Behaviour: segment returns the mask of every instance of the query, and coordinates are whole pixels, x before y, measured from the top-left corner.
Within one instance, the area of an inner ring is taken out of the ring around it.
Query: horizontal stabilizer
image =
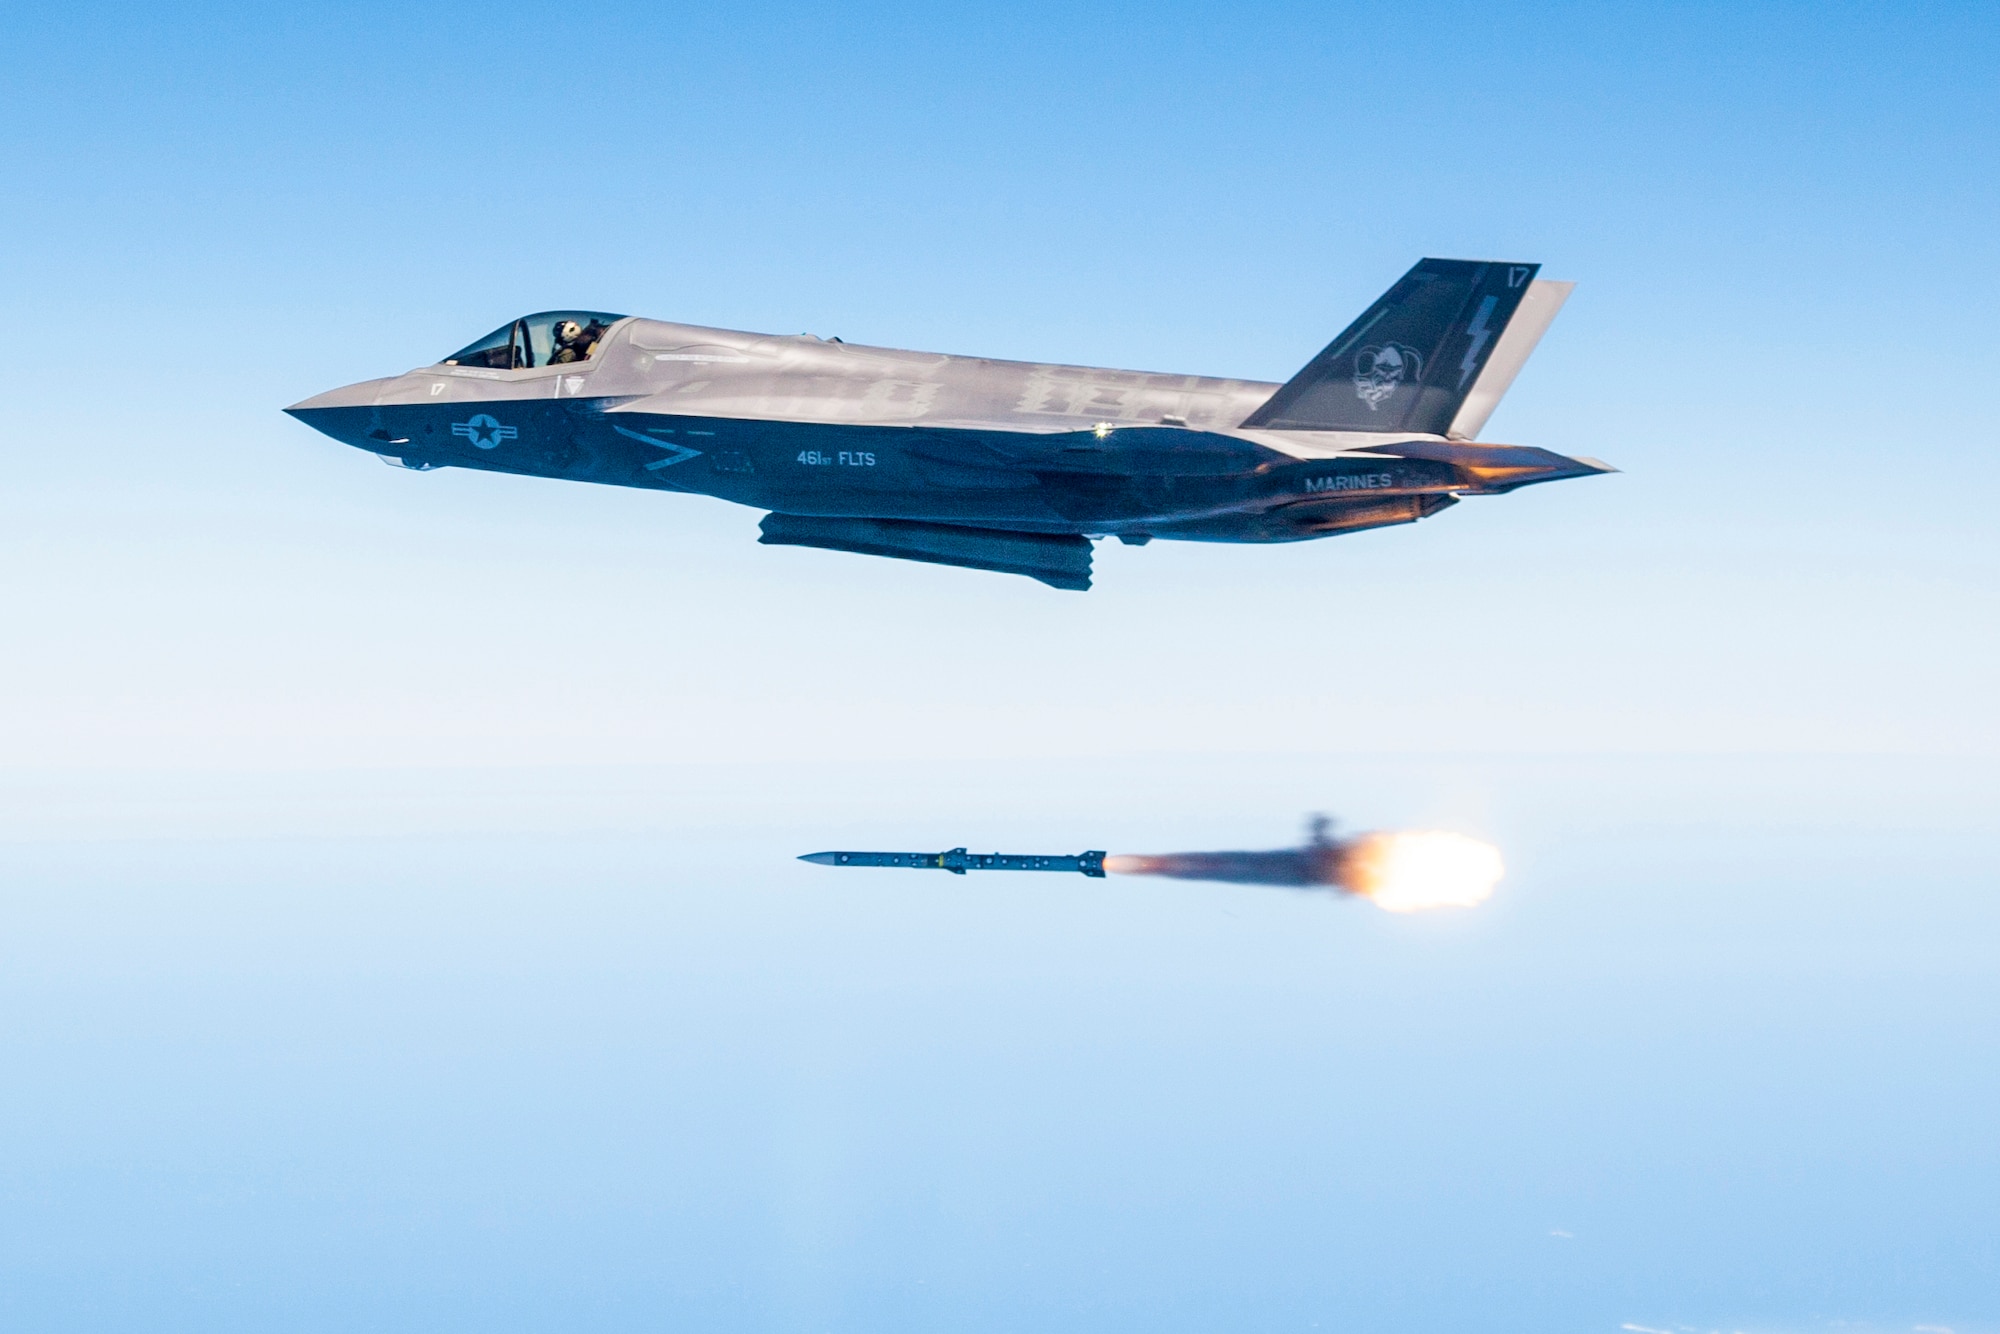
[[[803,546],[1023,575],[1060,589],[1086,591],[1091,583],[1092,544],[1081,535],[1048,535],[889,519],[801,516],[772,512],[760,524],[761,544]]]
[[[1444,441],[1406,440],[1386,445],[1369,453],[1446,463],[1460,469],[1480,483],[1478,490],[1483,493],[1500,493],[1533,483],[1613,473],[1619,470],[1594,458],[1564,455],[1533,447],[1477,443],[1452,439]]]
[[[1243,428],[1257,429],[1446,434],[1473,391],[1497,344],[1535,280],[1538,264],[1434,259],[1423,259],[1324,350],[1242,423]]]

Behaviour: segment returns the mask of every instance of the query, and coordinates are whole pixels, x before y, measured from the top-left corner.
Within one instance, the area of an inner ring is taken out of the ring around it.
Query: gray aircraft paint
[[[588,360],[517,369],[441,364],[324,393],[286,411],[336,439],[416,470],[453,466],[704,494],[772,511],[763,540],[1023,573],[1060,587],[1088,587],[1088,537],[1277,543],[1416,520],[1468,496],[1609,470],[1604,465],[1529,448],[1474,444],[1454,432],[1476,433],[1569,289],[1532,278],[1536,266],[1425,260],[1287,385],[915,352],[627,318],[612,321]],[[1435,430],[1364,429],[1372,420],[1416,421]],[[1022,553],[1041,536],[1047,559]]]

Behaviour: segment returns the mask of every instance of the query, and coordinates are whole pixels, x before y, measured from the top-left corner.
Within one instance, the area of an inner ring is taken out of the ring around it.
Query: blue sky
[[[7,868],[0,1178],[16,1228],[0,1306],[39,1328],[462,1328],[653,1327],[670,1310],[738,1329],[1260,1327],[1805,1328],[1994,1322],[1993,987],[1996,603],[2000,18],[1982,5],[716,7],[86,5],[0,8],[0,313],[11,332],[0,512],[0,851]],[[569,306],[964,353],[1285,379],[1421,254],[1537,260],[1579,288],[1485,435],[1609,460],[1624,472],[1465,504],[1422,525],[1288,547],[1106,546],[1088,596],[1000,576],[756,545],[756,513],[707,500],[380,465],[281,416],[319,390],[429,362],[522,311]],[[1316,807],[1365,825],[1445,823],[1500,842],[1514,869],[1489,910],[1412,923],[1273,894],[1186,887],[961,894],[872,880],[836,891],[784,859],[834,840],[1142,850],[1283,842]],[[1357,1135],[1348,1105],[1398,1129]]]
[[[1090,749],[1990,749],[1991,714],[1968,704],[1991,657],[1988,410],[1993,282],[1990,16],[1979,10],[1721,8],[1353,11],[744,9],[647,14],[80,8],[15,23],[5,94],[4,302],[27,352],[3,370],[16,411],[8,523],[16,627],[42,650],[8,662],[9,688],[40,701],[6,736],[18,763],[166,768],[728,760],[779,742],[821,756],[913,753],[948,726],[973,750],[1009,751],[1023,736],[1091,735]],[[322,388],[423,363],[524,309],[579,305],[904,346],[1283,379],[1420,253],[1533,257],[1579,292],[1486,434],[1610,459],[1626,473],[1458,509],[1434,524],[1279,551],[1169,547],[1103,552],[1097,592],[1065,600],[1005,580],[754,547],[754,515],[709,503],[460,475],[397,476],[305,432],[275,410]],[[886,644],[869,631],[883,617],[1000,619],[1005,635]],[[804,640],[842,664],[843,706],[822,711],[788,691]],[[1331,720],[1324,690],[1359,678],[1397,683],[1389,698]],[[636,719],[617,699],[718,700]]]

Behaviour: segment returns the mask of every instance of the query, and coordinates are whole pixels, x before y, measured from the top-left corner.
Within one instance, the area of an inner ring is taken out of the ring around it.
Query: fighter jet
[[[705,495],[766,510],[759,540],[1026,575],[1058,589],[1088,589],[1094,539],[1282,543],[1417,521],[1472,495],[1496,495],[1533,483],[1614,471],[1600,462],[1524,447],[1474,441],[1574,285],[1540,279],[1538,264],[1423,259],[1286,384],[899,351],[815,337],[745,333],[587,311],[552,311],[516,319],[431,366],[330,391],[285,410],[329,436],[416,472],[451,466]]]

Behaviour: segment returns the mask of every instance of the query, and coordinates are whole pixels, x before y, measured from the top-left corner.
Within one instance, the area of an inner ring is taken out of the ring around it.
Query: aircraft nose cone
[[[284,409],[285,413],[342,444],[367,447],[366,437],[368,412],[365,408],[309,406],[312,401]]]
[[[386,380],[370,380],[326,391],[283,409],[285,413],[341,443],[367,449],[378,449],[385,438],[371,437],[369,433],[380,426],[376,404]]]
[[[374,407],[382,386],[389,381],[378,379],[348,385],[323,392],[284,409],[288,413],[307,421],[303,413],[309,410],[364,407]]]

